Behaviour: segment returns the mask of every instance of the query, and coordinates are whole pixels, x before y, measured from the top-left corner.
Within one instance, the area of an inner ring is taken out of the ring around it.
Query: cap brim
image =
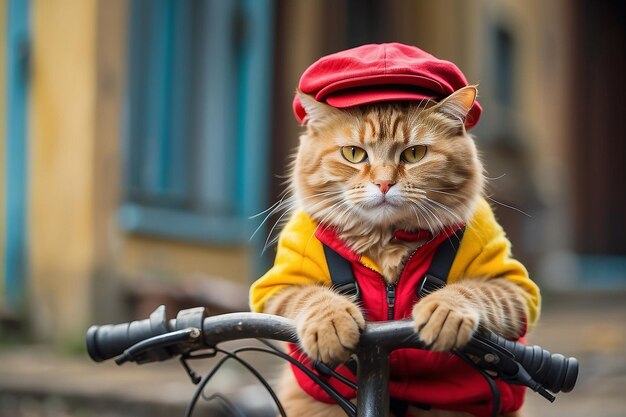
[[[438,97],[431,91],[415,88],[407,90],[407,86],[398,86],[388,85],[381,89],[381,86],[374,86],[355,88],[338,91],[325,97],[321,100],[336,108],[347,108],[379,102],[396,101],[411,101],[423,103],[427,100],[441,101],[441,97]],[[470,129],[477,124],[481,114],[482,109],[479,103],[475,102],[465,121],[465,128]],[[293,103],[293,107],[296,117],[300,123],[306,123],[306,112],[302,106],[297,95],[296,95]]]
[[[379,102],[394,101],[414,101],[422,104],[429,100],[440,101],[440,98],[428,93],[417,90],[412,91],[403,86],[398,87],[397,89],[392,86],[385,86],[384,90],[380,90],[380,85],[372,88],[362,88],[345,90],[325,97],[325,101],[330,105],[337,108],[346,108]],[[475,102],[472,108],[469,112],[465,121],[465,128],[470,129],[476,125],[480,117],[482,109],[479,103]]]
[[[346,108],[379,102],[392,101],[417,101],[436,100],[435,95],[414,91],[407,91],[406,87],[395,89],[387,85],[383,91],[379,87],[375,89],[363,88],[346,90],[327,96],[324,100],[330,105],[337,108]]]

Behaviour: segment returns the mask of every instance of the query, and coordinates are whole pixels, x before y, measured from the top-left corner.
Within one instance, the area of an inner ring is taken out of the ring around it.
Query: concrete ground
[[[81,417],[100,416],[107,417],[182,416],[194,389],[187,376],[175,360],[139,366],[130,364],[119,367],[112,363],[93,363],[85,357],[70,357],[59,355],[44,347],[28,346],[0,348],[0,417]],[[577,357],[580,362],[580,372],[577,385],[571,393],[560,393],[554,405],[530,391],[527,396],[526,413],[528,417],[621,417],[626,417],[626,298],[621,294],[586,296],[575,294],[546,300],[540,324],[528,339],[531,344],[538,344],[552,352]],[[234,363],[227,363],[213,385],[235,402],[244,405],[246,415],[264,416],[273,414],[267,407],[268,397],[260,387]],[[217,400],[208,404],[203,401],[196,415],[213,416],[230,415]],[[253,357],[253,364],[271,378],[276,362],[269,357]],[[199,361],[192,365],[204,373],[210,368],[210,363]]]
[[[579,359],[580,367],[577,385],[572,392],[559,394],[553,405],[535,393],[528,393],[527,409],[529,417],[555,417],[559,416],[576,417],[590,416],[599,417],[626,417],[626,296],[622,293],[609,295],[593,295],[573,294],[569,296],[561,296],[556,300],[546,299],[544,303],[545,308],[539,324],[529,338],[530,344],[537,344],[553,352],[575,357]]]

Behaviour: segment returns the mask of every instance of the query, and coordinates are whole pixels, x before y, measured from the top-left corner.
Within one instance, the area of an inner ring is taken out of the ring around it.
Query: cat
[[[280,237],[275,266],[251,287],[251,303],[254,310],[286,317],[295,320],[301,350],[309,357],[330,364],[345,362],[357,346],[360,332],[372,308],[333,291],[322,258],[311,253],[320,251],[319,237],[329,233],[364,265],[378,273],[387,285],[400,285],[400,277],[414,254],[425,250],[437,236],[444,236],[450,228],[467,225],[460,251],[468,250],[467,261],[455,261],[447,286],[426,296],[405,312],[412,317],[418,337],[435,352],[447,352],[465,345],[479,326],[511,339],[517,339],[537,320],[540,293],[521,265],[510,257],[510,246],[484,198],[484,174],[473,139],[465,130],[464,121],[477,96],[477,86],[466,86],[438,102],[432,100],[376,103],[338,110],[299,91],[299,98],[307,114],[306,132],[302,135],[290,178],[290,185],[297,207]],[[294,374],[288,370],[283,374],[279,396],[289,417],[321,416],[332,417],[346,415],[337,405],[317,401],[294,381]],[[448,411],[445,404],[434,404],[430,412],[412,406],[406,415],[451,417],[472,416],[467,411]],[[417,238],[397,238],[397,231],[427,231]],[[518,416],[519,402],[505,410],[502,416]]]

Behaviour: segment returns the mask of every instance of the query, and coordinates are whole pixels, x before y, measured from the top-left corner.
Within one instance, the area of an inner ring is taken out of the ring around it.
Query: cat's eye
[[[421,160],[425,156],[426,152],[426,146],[421,145],[417,145],[408,148],[403,151],[401,155],[402,161],[409,163],[415,163]]]
[[[352,163],[358,163],[363,162],[367,158],[367,154],[365,150],[361,148],[354,146],[343,146],[341,149],[342,156],[348,161]]]

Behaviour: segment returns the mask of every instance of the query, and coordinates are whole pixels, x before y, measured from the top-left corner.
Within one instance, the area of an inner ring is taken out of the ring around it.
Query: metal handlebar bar
[[[192,323],[187,320],[181,321],[180,316],[168,321],[165,317],[165,307],[161,306],[151,314],[149,319],[114,325],[91,326],[87,333],[87,349],[90,356],[94,361],[99,362],[122,355],[118,362],[122,363],[129,360],[140,363],[167,359],[173,356],[201,348],[211,347],[224,342],[243,339],[260,338],[297,343],[295,324],[291,320],[278,316],[259,313],[239,312],[210,317],[201,316]],[[410,320],[397,321],[367,323],[361,335],[359,346],[375,345],[388,352],[402,347],[425,348],[416,336]],[[199,315],[203,309],[190,309]],[[169,339],[163,339],[162,335],[170,335]],[[194,333],[186,329],[199,329]],[[187,316],[190,310],[182,310]],[[144,355],[148,350],[151,355]]]

